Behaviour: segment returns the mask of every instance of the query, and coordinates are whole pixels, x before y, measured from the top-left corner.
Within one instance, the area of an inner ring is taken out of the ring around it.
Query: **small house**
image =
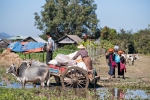
[[[24,42],[36,42],[41,43],[39,42],[44,43],[48,43],[46,41],[41,38],[37,36],[38,37],[32,37],[30,36],[22,40]]]
[[[8,48],[7,47],[10,43],[11,41],[7,39],[1,39],[0,42],[0,49],[4,48]]]
[[[57,45],[59,46],[70,45],[74,44],[77,45],[81,43],[82,42],[84,41],[79,37],[76,35],[66,35],[62,37],[57,41]]]
[[[38,42],[45,43],[47,42],[38,36],[36,37],[27,36],[23,36],[17,35],[19,36],[12,37],[8,39],[11,40],[14,42],[15,41],[28,42],[37,42],[40,43]]]

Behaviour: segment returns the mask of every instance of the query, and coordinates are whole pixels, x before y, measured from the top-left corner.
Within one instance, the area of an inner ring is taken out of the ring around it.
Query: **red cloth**
[[[125,63],[124,65],[121,61],[120,64],[120,72],[122,72],[122,70],[125,70],[126,73],[126,68]]]
[[[109,56],[110,58],[109,57],[111,64],[113,67],[114,69],[116,65],[116,62],[112,60],[113,55],[112,57],[112,55]]]

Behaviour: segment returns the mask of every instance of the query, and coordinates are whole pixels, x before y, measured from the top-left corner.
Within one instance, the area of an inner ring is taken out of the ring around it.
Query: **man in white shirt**
[[[46,63],[48,66],[48,62],[51,60],[52,60],[53,53],[54,49],[54,42],[50,35],[50,32],[49,32],[47,33],[46,34],[46,35],[48,39],[46,51],[47,51],[46,59]]]

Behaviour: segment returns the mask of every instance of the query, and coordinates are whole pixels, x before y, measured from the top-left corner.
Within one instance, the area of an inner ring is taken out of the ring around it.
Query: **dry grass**
[[[5,50],[5,52],[4,50],[2,54],[0,54],[0,66],[9,66],[13,64],[16,64],[18,66],[21,64],[22,60],[19,56],[20,55],[18,55],[14,53],[9,51],[10,50]]]

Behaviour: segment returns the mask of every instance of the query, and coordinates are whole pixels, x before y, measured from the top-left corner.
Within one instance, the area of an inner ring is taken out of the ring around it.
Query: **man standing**
[[[46,35],[48,39],[47,46],[47,50],[46,48],[47,53],[46,58],[46,63],[48,66],[48,62],[51,60],[52,60],[53,53],[54,49],[54,42],[50,35],[50,32],[47,32]]]

